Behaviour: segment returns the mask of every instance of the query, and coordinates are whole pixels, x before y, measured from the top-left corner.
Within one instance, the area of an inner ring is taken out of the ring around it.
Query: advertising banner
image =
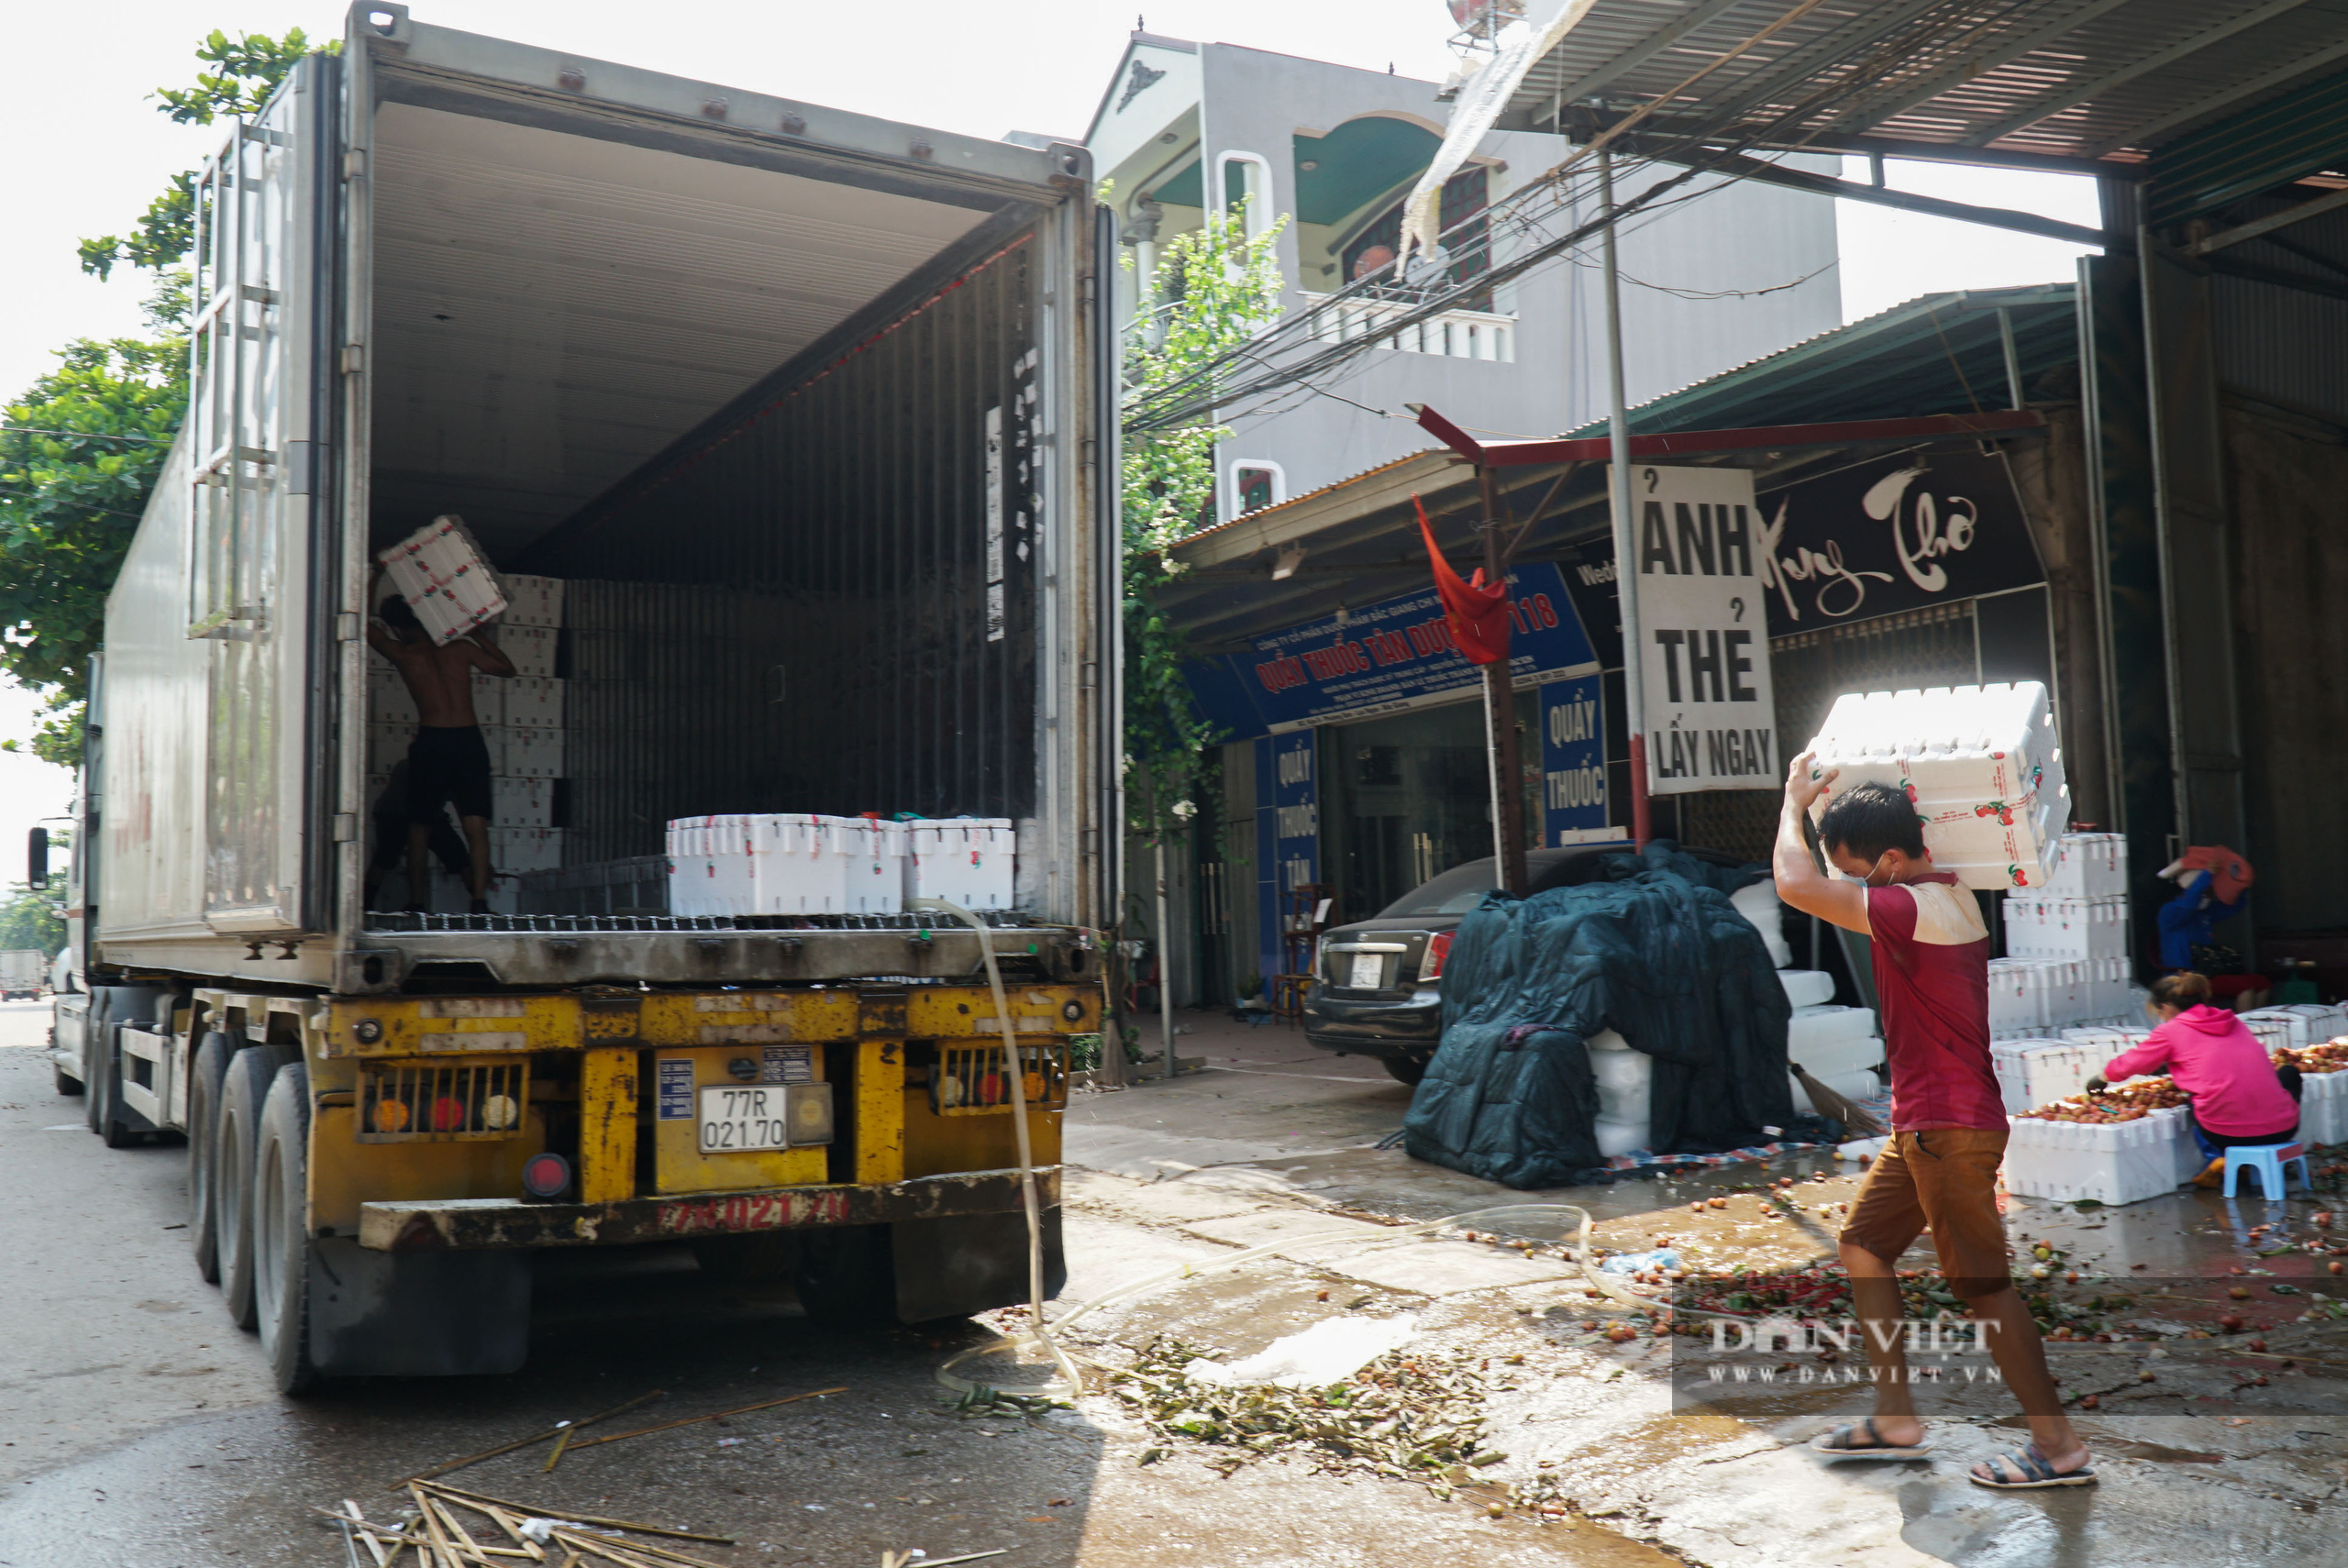
[[[1641,465],[1633,469],[1631,488],[1638,553],[1635,571],[1649,790],[1656,796],[1715,790],[1781,788],[1783,766],[1776,734],[1763,577],[1765,544],[1749,469]]]
[[[1541,685],[1542,810],[1542,845],[1552,847],[1589,841],[1607,826],[1607,794],[1601,677],[1589,674],[1553,681]]]

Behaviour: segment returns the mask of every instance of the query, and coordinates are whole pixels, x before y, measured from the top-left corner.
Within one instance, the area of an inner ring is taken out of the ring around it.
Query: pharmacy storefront
[[[1191,686],[1210,718],[1225,731],[1226,821],[1245,821],[1234,786],[1245,784],[1253,805],[1252,886],[1229,888],[1227,897],[1248,900],[1263,976],[1288,968],[1279,936],[1289,917],[1329,899],[1328,922],[1368,917],[1444,868],[1493,853],[1486,715],[1479,671],[1460,657],[1432,586],[1261,635],[1245,650],[1193,662]],[[1599,661],[1556,564],[1536,561],[1512,572],[1512,662],[1529,843],[1554,845],[1610,837]]]

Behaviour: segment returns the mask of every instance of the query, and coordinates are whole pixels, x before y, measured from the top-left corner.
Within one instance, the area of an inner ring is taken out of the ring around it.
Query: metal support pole
[[[1175,1036],[1170,983],[1170,941],[1165,845],[1161,830],[1156,845],[1156,906],[1158,981],[1163,1060],[1162,1079],[1170,1080],[1175,1075]]]
[[[1515,723],[1512,657],[1483,666],[1489,767],[1491,781],[1496,884],[1503,890],[1522,898],[1530,887],[1523,818],[1523,778],[1519,738]],[[1507,566],[1502,548],[1496,475],[1489,467],[1479,466],[1479,477],[1485,518],[1483,528],[1483,565],[1486,583],[1505,583]]]
[[[1996,312],[2009,392],[2010,408],[2020,410],[2027,406],[2011,315],[2008,308],[2000,307]]]
[[[1641,635],[1636,589],[1638,560],[1630,471],[1615,224],[1611,217],[1614,205],[1611,153],[1601,149],[1599,159],[1600,200],[1609,218],[1602,234],[1602,255],[1610,395],[1610,481],[1616,560],[1616,580],[1623,648],[1626,730],[1629,741],[1634,839],[1642,848],[1653,834],[1647,781],[1644,696],[1641,679]]]

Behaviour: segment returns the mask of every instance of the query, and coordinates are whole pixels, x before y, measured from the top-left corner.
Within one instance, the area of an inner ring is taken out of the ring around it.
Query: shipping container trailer
[[[1001,1033],[976,931],[933,914],[681,916],[648,906],[670,820],[714,813],[902,813],[1008,820],[1017,834],[1016,908],[990,914],[1041,1162],[1057,1162],[1072,1042],[1102,1028],[1100,930],[1114,918],[1116,579],[1111,380],[1100,271],[1113,252],[1080,147],[976,140],[417,23],[402,5],[358,6],[340,53],[305,58],[258,116],[231,128],[196,182],[192,403],[112,595],[93,691],[69,918],[76,989],[56,1021],[60,1088],[86,1085],[91,1125],[110,1142],[186,1134],[197,1258],[293,1390],[321,1375],[508,1371],[526,1353],[532,1250],[689,1240],[712,1272],[788,1272],[811,1314],[919,1321],[1023,1299],[1025,1248]],[[507,637],[543,670],[484,693],[514,709],[515,801],[533,814],[493,849],[532,854],[533,900],[484,914],[371,911],[365,879],[402,689],[369,670],[371,556],[442,513],[460,514],[521,600],[563,609]],[[1058,1273],[1057,1170],[1045,1170],[1047,1234]]]
[[[38,949],[0,950],[0,999],[39,999],[45,988],[50,955]]]

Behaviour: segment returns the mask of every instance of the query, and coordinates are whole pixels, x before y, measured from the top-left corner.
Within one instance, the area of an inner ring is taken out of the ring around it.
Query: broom
[[[1800,1064],[1789,1063],[1790,1072],[1811,1101],[1815,1114],[1843,1123],[1853,1139],[1884,1137],[1887,1130],[1866,1110],[1806,1072]],[[1805,844],[1821,875],[1829,875],[1815,825],[1806,812],[1800,816]]]

